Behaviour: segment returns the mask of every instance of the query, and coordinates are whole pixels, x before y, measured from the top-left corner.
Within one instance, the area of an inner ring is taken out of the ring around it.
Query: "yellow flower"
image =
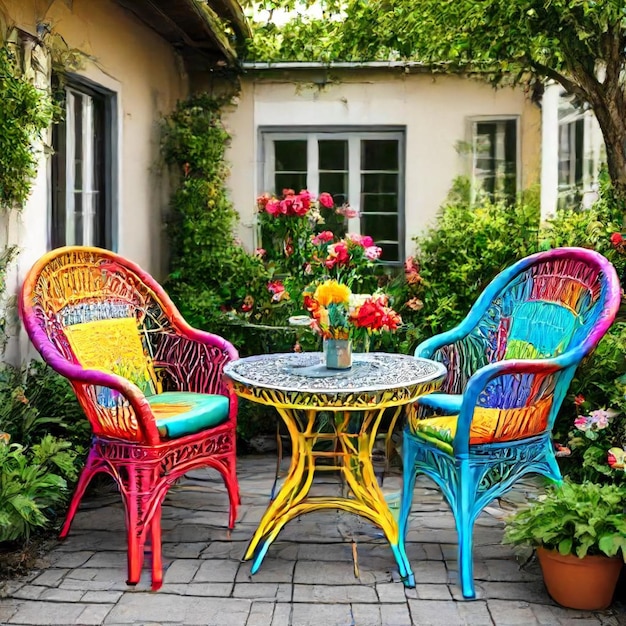
[[[314,295],[315,300],[322,306],[327,307],[330,303],[343,304],[341,303],[348,304],[351,293],[349,287],[334,280],[330,280],[323,283],[316,288]]]

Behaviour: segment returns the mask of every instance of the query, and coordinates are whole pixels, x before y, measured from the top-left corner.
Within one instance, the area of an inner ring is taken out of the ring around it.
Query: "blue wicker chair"
[[[423,397],[409,412],[408,423],[403,436],[403,489],[400,513],[400,548],[406,567],[400,564],[400,573],[407,587],[416,585],[404,547],[416,476],[420,472],[431,478],[441,489],[454,514],[458,536],[458,563],[463,597],[475,598],[472,556],[474,522],[485,506],[511,488],[516,481],[528,473],[539,473],[557,482],[562,479],[554,454],[551,432],[557,414],[578,365],[594,348],[613,322],[620,303],[620,284],[613,266],[601,254],[581,248],[559,248],[524,258],[500,273],[481,294],[467,316],[457,327],[429,339],[418,346],[414,355],[438,360],[446,366],[448,373],[440,391]]]

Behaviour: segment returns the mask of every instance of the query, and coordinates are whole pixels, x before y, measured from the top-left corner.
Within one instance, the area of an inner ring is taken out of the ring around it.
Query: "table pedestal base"
[[[377,431],[384,413],[384,408],[372,410],[344,410],[332,412],[330,420],[333,432],[321,433],[317,431],[316,419],[321,409],[299,410],[276,407],[287,427],[292,441],[292,457],[288,473],[280,490],[267,509],[249,545],[244,558],[252,561],[251,573],[255,573],[259,568],[270,546],[287,522],[305,513],[325,509],[340,509],[366,518],[381,528],[391,547],[398,566],[401,578],[405,580],[411,570],[403,547],[399,545],[398,522],[388,507],[378,483],[371,458]],[[323,471],[338,471],[350,494],[348,497],[330,496],[308,496],[316,474]],[[325,440],[335,441],[335,451],[324,451],[314,450],[314,446]],[[403,407],[395,407],[390,429],[394,426]],[[322,465],[315,464],[322,458],[330,463]],[[358,428],[353,424],[358,417]]]

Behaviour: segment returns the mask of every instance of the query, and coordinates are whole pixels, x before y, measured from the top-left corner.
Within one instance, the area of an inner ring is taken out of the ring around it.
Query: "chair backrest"
[[[558,248],[526,257],[503,271],[491,282],[477,300],[463,322],[447,334],[455,338],[430,357],[445,363],[449,373],[441,390],[447,393],[462,393],[470,377],[483,366],[499,361],[529,359],[540,360],[568,354],[571,365],[557,372],[501,376],[489,383],[478,400],[478,406],[502,410],[541,406],[543,428],[550,427],[579,362],[592,351],[613,322],[620,303],[620,284],[615,270],[606,258],[594,251],[580,248]],[[423,356],[424,352],[418,347],[416,355]]]
[[[72,366],[120,376],[139,388],[144,397],[160,392],[165,388],[177,388],[174,379],[182,361],[178,327],[186,324],[161,286],[148,274],[132,262],[110,251],[86,247],[57,248],[41,258],[32,268],[25,280],[20,301],[20,310],[25,328],[34,345],[51,366],[69,378],[95,432],[111,436],[141,440],[145,438],[134,411],[128,408],[128,401],[105,384],[79,384],[72,376]],[[201,361],[194,376],[210,377],[212,364],[218,369],[229,359],[217,345],[214,354],[197,354]]]

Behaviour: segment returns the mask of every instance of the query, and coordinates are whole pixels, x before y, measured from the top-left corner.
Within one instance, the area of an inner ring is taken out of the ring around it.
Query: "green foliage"
[[[225,184],[228,173],[223,154],[230,138],[221,122],[220,108],[225,101],[200,94],[180,103],[172,114],[163,121],[162,150],[166,162],[175,167],[181,176],[181,182],[172,199],[172,215],[168,228],[171,250],[171,270],[167,287],[190,323],[213,331],[222,310],[241,307],[246,297],[265,288],[268,279],[261,260],[249,254],[236,242],[233,234],[238,217],[228,196]]]
[[[546,224],[542,236],[541,249],[563,246],[580,246],[594,249],[608,258],[613,264],[624,285],[626,285],[626,255],[620,252],[619,248],[611,243],[611,234],[623,231],[622,221],[623,217],[621,205],[617,198],[607,172],[602,170],[599,177],[599,199],[589,210],[562,210]]]
[[[71,449],[71,444],[46,435],[39,443],[28,448],[16,443],[9,445],[0,444],[0,542],[20,540],[27,540],[34,529],[47,526],[54,518],[55,510],[62,506],[67,498],[67,479],[75,480],[75,454]]]
[[[32,180],[36,172],[37,154],[33,148],[33,144],[50,125],[54,116],[55,108],[48,93],[35,87],[31,82],[22,75],[18,60],[6,47],[0,47],[0,117],[0,208],[9,209],[22,206],[29,194]]]
[[[90,427],[67,380],[40,362],[34,362],[24,369],[16,368],[6,365],[0,369],[0,431],[10,434],[11,440],[30,447],[48,433],[71,441],[77,453],[82,454],[90,443]]]
[[[508,520],[504,538],[504,542],[516,545],[542,546],[557,550],[562,554],[575,554],[581,558],[588,554],[621,555],[626,562],[626,488],[614,485],[600,485],[587,481],[581,484],[565,482],[560,486],[554,486],[526,508],[520,510]]]
[[[496,274],[515,261],[537,250],[539,229],[539,206],[533,199],[521,200],[513,207],[500,203],[485,202],[479,206],[472,207],[464,191],[463,180],[458,180],[446,204],[439,211],[436,223],[423,235],[415,238],[417,259],[419,263],[422,280],[419,293],[424,306],[416,315],[416,335],[422,339],[452,327],[463,319],[480,293]]]

